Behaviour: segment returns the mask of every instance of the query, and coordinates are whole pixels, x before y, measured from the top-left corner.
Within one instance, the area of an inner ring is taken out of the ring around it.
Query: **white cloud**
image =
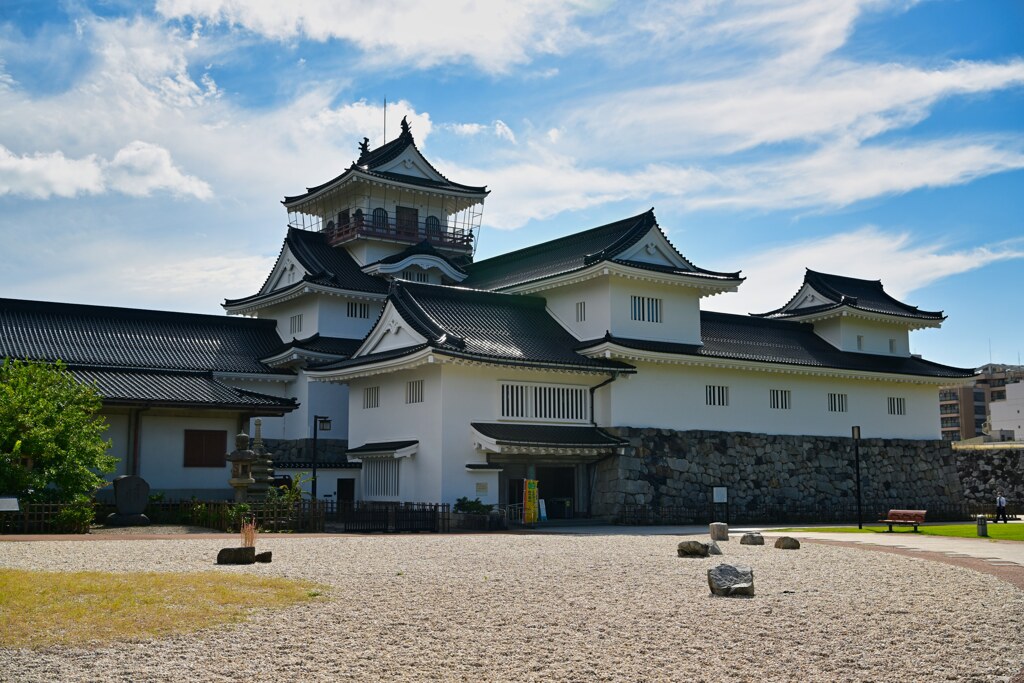
[[[446,124],[445,128],[452,131],[457,135],[464,136],[475,136],[486,130],[486,126],[478,123],[455,123],[451,124]]]
[[[0,196],[7,195],[23,196],[36,199],[46,199],[52,196],[65,197],[74,197],[81,194],[96,194],[103,191],[104,185],[100,165],[94,154],[81,159],[68,159],[62,152],[40,153],[18,156],[0,144]]]
[[[516,139],[515,135],[509,126],[499,119],[494,122],[494,130],[497,137],[516,144]]]
[[[402,63],[422,68],[452,62],[471,61],[486,72],[505,72],[515,65],[527,63],[534,54],[557,53],[581,38],[572,21],[576,14],[596,3],[580,0],[490,0],[486,2],[382,0],[370,3],[353,0],[309,0],[285,2],[251,2],[247,0],[157,0],[157,13],[170,19],[191,18],[211,23],[237,26],[271,40],[286,42],[301,38],[322,42],[333,39],[348,41],[362,50],[366,59],[393,66]]]
[[[916,304],[909,295],[944,278],[973,270],[996,262],[1024,258],[1024,244],[1019,240],[1015,243],[979,247],[963,250],[950,250],[940,243],[921,243],[906,232],[888,232],[876,226],[866,226],[855,231],[784,245],[772,249],[736,255],[736,267],[741,267],[747,280],[735,295],[708,299],[708,307],[716,310],[739,313],[764,312],[781,306],[798,290],[806,268],[864,279],[881,279],[888,293],[911,304]]]
[[[0,195],[14,195],[37,199],[46,199],[52,196],[69,198],[81,195],[96,195],[112,190],[134,196],[148,196],[157,191],[165,190],[179,196],[187,195],[202,199],[209,199],[213,194],[208,184],[197,178],[184,174],[174,165],[169,152],[160,146],[138,141],[134,141],[118,151],[110,163],[92,154],[80,159],[67,158],[61,151],[18,156],[0,144]]]

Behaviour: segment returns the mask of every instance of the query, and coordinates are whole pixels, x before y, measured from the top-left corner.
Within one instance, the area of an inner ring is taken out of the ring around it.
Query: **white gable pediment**
[[[392,303],[388,302],[380,318],[359,349],[352,357],[359,357],[391,350],[418,346],[426,343],[427,339],[413,329],[395,309]]]
[[[783,310],[786,311],[793,311],[834,303],[832,300],[824,296],[808,284],[804,284],[799,292]]]
[[[301,281],[307,273],[306,269],[295,258],[287,246],[283,250],[273,270],[264,287],[260,290],[260,294],[264,294],[284,288]]]
[[[617,260],[625,260],[671,267],[683,270],[693,270],[692,266],[682,257],[668,241],[658,226],[653,226],[644,237],[631,247],[617,256]]]
[[[404,270],[414,267],[420,268],[424,272],[435,270],[450,281],[460,282],[466,278],[466,274],[454,268],[446,261],[439,257],[427,254],[415,254],[392,264],[375,263],[363,268],[363,272],[372,275],[392,275],[401,274]]]
[[[398,157],[372,170],[380,172],[386,172],[423,178],[439,182],[444,182],[444,178],[437,173],[415,147],[409,145]]]

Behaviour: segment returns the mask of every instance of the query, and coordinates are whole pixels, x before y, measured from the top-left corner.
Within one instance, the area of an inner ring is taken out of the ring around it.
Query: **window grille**
[[[406,382],[406,404],[422,403],[424,394],[424,381],[420,379]]]
[[[724,385],[706,385],[706,405],[711,406],[729,406],[729,387]]]
[[[856,340],[856,347],[858,351],[863,350],[864,344],[864,335],[857,335]]]
[[[298,314],[290,317],[290,334],[296,334],[302,331],[303,314]]]
[[[428,216],[425,221],[426,234],[429,239],[437,239],[441,237],[442,233],[440,222],[436,216]]]
[[[400,461],[395,459],[368,459],[363,460],[362,469],[362,476],[364,484],[364,497],[371,498],[390,497],[396,499],[399,495],[399,473]]]
[[[369,303],[349,302],[347,304],[347,316],[351,318],[360,318],[365,319],[369,318]]]
[[[891,338],[887,341],[889,341],[889,352],[892,353],[896,353],[897,347],[896,339],[892,338]]]
[[[631,298],[631,319],[635,321],[661,323],[662,319],[663,300],[659,298],[632,295]]]
[[[888,414],[901,416],[906,414],[906,400],[902,397],[888,397]]]
[[[576,322],[585,322],[586,318],[586,310],[585,301],[581,301],[576,303]]]
[[[945,428],[956,427],[960,427],[960,421],[959,417],[942,417],[941,420],[941,427]]]
[[[402,279],[412,281],[425,283],[430,280],[427,272],[409,269],[402,272]]]
[[[380,404],[380,386],[374,386],[372,387],[365,387],[363,391],[363,408],[366,409],[378,408]]]
[[[847,412],[848,400],[848,395],[844,393],[828,393],[828,412]]]
[[[522,383],[502,383],[500,387],[501,401],[501,417],[510,418],[575,422],[589,422],[589,404],[587,387],[583,386]]]
[[[380,232],[386,232],[388,228],[388,212],[382,208],[375,208],[372,213],[371,223],[373,230]]]
[[[770,406],[772,409],[783,410],[789,410],[791,407],[791,390],[786,390],[772,389],[770,392]]]

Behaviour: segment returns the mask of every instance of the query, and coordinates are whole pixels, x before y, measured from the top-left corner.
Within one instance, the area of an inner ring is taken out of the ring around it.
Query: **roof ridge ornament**
[[[411,136],[411,128],[410,124],[407,119],[407,116],[403,116],[400,124],[402,132],[402,136]]]
[[[369,152],[369,137],[364,137],[362,141],[359,145],[360,157],[366,156]]]

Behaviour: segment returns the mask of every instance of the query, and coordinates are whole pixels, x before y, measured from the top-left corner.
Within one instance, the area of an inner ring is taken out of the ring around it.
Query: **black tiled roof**
[[[641,268],[725,280],[739,280],[739,273],[719,273],[698,268],[684,258],[691,270],[680,270],[624,260],[616,260],[616,256],[635,244],[657,224],[653,209],[642,214],[471,264],[466,269],[470,276],[462,283],[466,286],[489,290],[497,290],[579,270],[605,260]]]
[[[455,270],[459,272],[465,272],[462,268],[456,265],[438,250],[426,239],[402,251],[379,260],[374,263],[385,264],[393,264],[398,263],[412,256],[423,255],[435,257],[444,261]]]
[[[418,440],[407,440],[403,441],[373,442],[367,443],[361,446],[347,450],[347,455],[359,455],[367,453],[387,452],[400,450],[418,444]]]
[[[942,311],[925,311],[897,300],[886,293],[880,280],[866,280],[818,272],[807,269],[803,284],[811,287],[829,300],[817,306],[789,310],[785,310],[799,294],[803,287],[782,307],[769,312],[755,315],[762,317],[783,318],[809,315],[845,306],[870,312],[903,317],[938,320],[944,319]]]
[[[502,445],[516,445],[550,447],[616,447],[626,445],[627,441],[617,438],[595,426],[572,426],[529,424],[495,423],[470,423],[474,430]]]
[[[61,360],[70,367],[108,368],[121,370],[134,369],[164,369],[186,371],[204,371],[289,374],[266,366],[258,360],[282,346],[274,321],[207,315],[7,299],[0,299],[0,357],[48,361]]]
[[[338,289],[379,294],[387,293],[387,284],[379,278],[365,274],[347,250],[330,246],[325,235],[319,232],[289,228],[288,232],[278,257],[279,262],[286,246],[308,274],[293,287],[300,288],[304,281]],[[278,294],[287,288],[266,292],[262,291],[269,283],[270,275],[261,289],[261,293],[240,299],[226,300],[223,305],[229,307],[253,303]],[[276,267],[275,262],[275,268],[271,269],[271,277]]]
[[[294,196],[286,196],[282,203],[287,205],[300,201],[342,180],[352,172],[357,171],[399,182],[447,190],[474,194],[487,193],[486,186],[470,186],[452,182],[441,173],[419,152],[426,163],[444,182],[439,182],[424,178],[391,172],[382,172],[375,169],[397,158],[410,146],[419,151],[407,124],[403,124],[402,133],[396,138],[373,150],[362,151],[358,159],[340,175],[315,187],[309,187],[305,193]]]
[[[545,300],[539,297],[501,294],[454,287],[396,282],[389,297],[399,314],[425,338],[432,347],[450,354],[493,361],[532,364],[567,365],[596,370],[632,370],[629,365],[584,357],[574,351],[577,341],[547,313]]]
[[[703,345],[631,339],[610,336],[582,343],[578,348],[583,349],[608,341],[627,348],[655,352],[692,356],[752,361],[790,365],[945,378],[966,378],[976,374],[975,369],[956,368],[914,357],[892,356],[840,351],[814,333],[811,324],[784,320],[770,320],[754,317],[701,311],[701,330]]]
[[[322,336],[318,333],[304,339],[295,339],[279,348],[272,356],[278,355],[292,349],[299,349],[319,353],[349,357],[362,345],[363,339]]]
[[[274,413],[288,412],[296,408],[296,403],[292,400],[239,389],[227,385],[217,380],[208,372],[165,372],[79,368],[73,368],[69,370],[79,382],[95,386],[107,404],[127,403],[132,404],[143,403],[162,406],[219,408]]]

